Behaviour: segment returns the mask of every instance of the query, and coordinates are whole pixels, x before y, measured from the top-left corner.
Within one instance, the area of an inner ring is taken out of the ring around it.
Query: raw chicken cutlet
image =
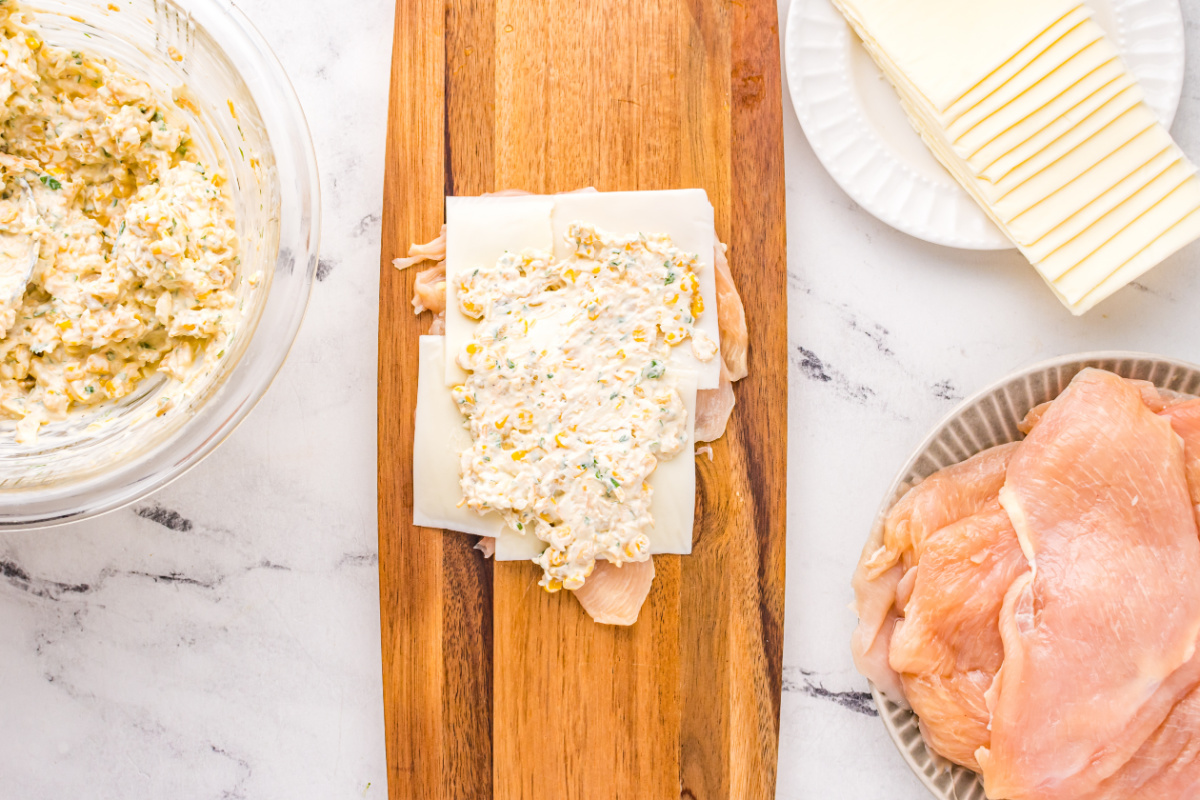
[[[1032,410],[1024,424],[1026,441],[994,448],[928,477],[899,500],[862,556],[854,581],[859,617],[852,648],[860,670],[894,700],[908,703],[919,717],[923,736],[932,750],[983,775],[988,797],[1009,799],[1191,798],[1200,780],[1200,664],[1195,645],[1200,628],[1200,516],[1200,401],[1097,370],[1084,370],[1056,400]]]

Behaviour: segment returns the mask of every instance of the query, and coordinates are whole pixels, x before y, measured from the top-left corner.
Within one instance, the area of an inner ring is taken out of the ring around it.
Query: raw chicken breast
[[[1180,436],[1184,444],[1186,474],[1190,498],[1195,511],[1198,523],[1200,523],[1200,400],[1193,400],[1172,405],[1162,412],[1162,416],[1169,420],[1175,433]]]
[[[1189,800],[1200,795],[1200,692],[1200,688],[1193,688],[1171,711],[1167,718],[1117,774],[1104,781],[1098,789],[1082,800],[1128,800],[1132,798],[1153,798],[1157,800]]]
[[[718,241],[715,248],[715,259],[716,295],[721,355],[730,380],[737,381],[748,375],[748,331],[743,303],[735,285],[726,254],[726,245]]]
[[[974,751],[989,743],[989,717],[984,696],[1004,658],[998,620],[1005,593],[1016,577],[1030,570],[1006,511],[994,497],[981,512],[941,529],[928,537],[915,574],[913,589],[906,602],[897,604],[903,617],[896,623],[889,650],[890,666],[900,674],[907,700],[922,722],[926,741],[936,752],[957,763],[978,770]]]
[[[942,528],[985,510],[995,500],[1003,482],[1008,462],[1018,444],[1014,443],[987,450],[959,464],[948,467],[932,475],[910,490],[893,506],[884,523],[881,537],[870,542],[864,550],[853,580],[859,622],[852,640],[852,651],[857,668],[895,701],[904,702],[899,678],[889,664],[888,649],[897,614],[895,606],[897,589],[903,577],[918,561],[927,539]]]
[[[412,302],[416,314],[420,314],[427,310],[431,311],[436,315],[444,314],[446,299],[446,287],[444,262],[439,262],[437,266],[421,271],[414,282],[414,296]]]
[[[585,611],[598,623],[627,626],[634,624],[649,593],[655,573],[653,562],[652,558],[642,562],[630,562],[619,566],[607,561],[597,561],[594,570],[583,585],[573,592]]]
[[[1192,401],[1191,397],[1166,389],[1159,388],[1149,381],[1133,379],[1124,379],[1126,383],[1138,391],[1147,407],[1154,413],[1159,413],[1180,404]],[[1036,406],[1030,410],[1018,427],[1025,434],[1029,434],[1054,402],[1049,401]]]
[[[731,381],[726,367],[723,362],[720,366],[720,381],[717,389],[698,391],[696,401],[696,417],[694,435],[695,442],[712,442],[724,435],[730,417],[736,402]]]
[[[1110,373],[1091,369],[1081,372],[1044,415],[1010,461],[1001,499],[1033,570],[1017,578],[1007,592],[999,619],[1005,657],[987,698],[992,717],[990,746],[977,751],[988,796],[1010,800],[1073,800],[1094,791],[1138,751],[1195,682],[1186,670],[1178,670],[1193,657],[1200,621],[1200,543],[1186,483],[1183,447],[1168,421],[1149,410],[1138,388]]]
[[[443,223],[438,237],[425,244],[414,244],[410,246],[408,257],[394,259],[393,264],[396,268],[402,270],[425,261],[432,261],[439,262],[444,261],[446,254],[446,227]]]

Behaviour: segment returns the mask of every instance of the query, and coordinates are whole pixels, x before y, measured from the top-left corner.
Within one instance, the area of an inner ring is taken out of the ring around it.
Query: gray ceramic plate
[[[1122,352],[1098,352],[1060,357],[1028,367],[1010,375],[963,402],[938,425],[899,472],[888,492],[877,516],[871,535],[873,543],[881,542],[884,516],[909,487],[940,469],[962,461],[983,450],[1023,438],[1017,426],[1029,409],[1058,395],[1083,368],[1096,366],[1127,378],[1148,380],[1159,387],[1187,394],[1200,395],[1200,366],[1177,360],[1140,353]],[[910,767],[935,796],[944,800],[985,800],[981,779],[974,772],[950,763],[929,751],[919,731],[917,717],[912,711],[889,700],[872,685],[872,693],[886,729]]]

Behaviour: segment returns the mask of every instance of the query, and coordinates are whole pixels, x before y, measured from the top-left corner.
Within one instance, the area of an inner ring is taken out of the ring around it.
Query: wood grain
[[[398,0],[388,143],[380,298],[379,478],[381,611],[390,798],[773,798],[781,679],[786,428],[786,292],[780,81],[776,5],[766,0]],[[442,194],[472,194],[512,187],[539,192],[565,191],[589,185],[605,190],[701,187],[707,190],[749,313],[752,375],[737,386],[738,405],[729,432],[714,448],[714,462],[698,461],[696,549],[692,557],[656,557],[657,580],[640,622],[631,629],[596,626],[566,592],[550,596],[539,589],[534,565],[486,563],[462,536],[414,529],[411,523],[411,435],[419,326],[408,306],[412,277],[389,266],[411,243],[433,237],[442,221]]]

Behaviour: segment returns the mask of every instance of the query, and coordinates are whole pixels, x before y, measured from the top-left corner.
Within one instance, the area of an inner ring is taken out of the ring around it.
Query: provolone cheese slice
[[[1080,5],[1077,0],[873,0],[838,0],[836,4],[864,35],[889,54],[896,66],[908,76],[916,88],[937,111],[944,110],[1016,55],[1041,34]]]
[[[554,247],[551,220],[554,203],[554,197],[528,195],[496,197],[446,197],[446,307],[444,384],[451,387],[456,381],[458,354],[471,339],[477,322],[461,312],[457,299],[457,285],[464,271],[495,264],[505,252],[519,252],[530,247],[550,251]]]
[[[648,482],[654,490],[650,509],[655,523],[647,533],[651,554],[691,554],[695,501],[695,483],[694,430],[697,389],[697,380],[694,373],[678,372],[678,389],[688,412],[688,441],[673,458],[659,462]],[[532,534],[522,534],[506,528],[500,535],[496,543],[495,559],[499,561],[523,560],[536,557],[545,547],[545,543]]]
[[[1139,278],[1148,271],[1184,247],[1200,237],[1200,210],[1195,210],[1136,255],[1075,304],[1072,311],[1077,314],[1083,314],[1124,286]]]
[[[1055,280],[1078,265],[1170,195],[1196,173],[1191,165],[1183,161],[1178,161],[1125,201],[1098,220],[1088,229],[1049,255],[1038,262],[1038,270],[1046,279]]]
[[[685,252],[697,254],[702,265],[698,274],[699,286],[705,309],[699,316],[697,328],[715,343],[719,343],[714,258],[716,241],[713,209],[702,189],[590,193],[556,195],[552,221],[556,258],[568,257],[564,240],[569,225],[575,221],[590,223],[618,235],[642,233],[670,235],[674,246]],[[720,384],[720,356],[701,362],[693,355],[691,341],[672,347],[670,365],[677,369],[696,372],[700,389],[716,389]]]
[[[445,336],[421,336],[419,342],[419,369],[413,451],[413,521],[416,526],[451,530],[491,537],[498,536],[506,526],[498,514],[480,515],[460,504],[462,497],[460,482],[460,454],[471,446],[471,438],[445,380]],[[458,372],[452,380],[459,384],[467,375],[456,366]]]
[[[1059,222],[1028,214],[1018,218],[1010,223],[1010,231],[1031,261],[1037,261],[1047,256],[1094,225],[1099,219],[1117,207],[1172,165],[1182,159],[1182,153],[1172,144],[1155,154],[1130,174],[1067,219]]]
[[[1155,243],[1200,208],[1200,180],[1191,177],[1155,206],[1118,232],[1101,247],[1053,282],[1069,303],[1076,304],[1125,264],[1133,259],[1151,243]]]
[[[1079,2],[1028,5],[997,0],[832,0],[863,40],[863,45],[899,93],[903,110],[935,156],[1031,261],[1064,304],[1079,315],[1200,234],[1200,183],[1193,167],[1152,113],[1113,45]]]
[[[1038,81],[1025,91],[985,115],[969,112],[947,128],[947,137],[957,145],[971,152],[993,140],[1017,123],[1053,102],[1073,86],[1119,55],[1116,49],[1107,39],[1100,38],[1094,41],[1060,67],[1040,75]],[[1100,26],[1088,22],[1098,30]]]
[[[998,204],[997,215],[1011,224],[1022,215],[1034,218],[1037,224],[1047,232],[1053,229],[1139,168],[1161,151],[1172,144],[1169,134],[1159,125],[1154,125],[1140,133],[1120,148],[1098,161],[1076,178],[1052,193],[1041,197],[1023,195],[1009,198]]]
[[[941,116],[943,122],[950,123],[967,111],[988,99],[998,90],[1007,84],[1027,66],[1083,23],[1091,18],[1091,12],[1086,6],[1078,6],[1041,33],[1022,50],[948,107]]]
[[[1116,83],[1118,90],[1136,84],[1119,59],[1112,59],[1084,77],[1051,102],[1016,123],[989,141],[985,138],[990,131],[964,136],[956,146],[956,152],[968,159],[973,170],[980,173],[998,160],[1024,145],[1050,126],[1056,125],[1060,128],[1051,138],[1061,135],[1064,116],[1092,97]]]
[[[1161,129],[1153,112],[1144,104],[1138,104],[1072,150],[1019,185],[1013,186],[1007,181],[987,188],[984,193],[995,206],[998,216],[1006,220],[1014,218],[1039,202],[1058,193],[1097,164],[1107,163],[1111,179],[1097,191],[1076,201],[1066,199],[1070,192],[1063,194],[1064,201],[1076,203],[1072,211],[1083,206],[1145,162],[1146,158],[1159,150],[1169,139],[1165,131]],[[1162,134],[1139,140],[1139,135],[1151,131]]]
[[[563,238],[570,223],[577,221],[593,224],[613,234],[668,234],[677,248],[698,255],[701,265],[697,278],[704,307],[696,328],[719,346],[714,256],[716,242],[713,210],[703,189],[624,192],[578,192],[549,196],[447,197],[447,239],[446,280],[447,288],[445,385],[453,385],[458,355],[472,337],[477,321],[460,312],[456,289],[462,271],[493,264],[506,252],[519,252],[530,247],[551,250],[558,259],[568,256]],[[672,348],[670,362],[675,368],[696,372],[701,389],[717,389],[720,378],[720,355],[702,363],[693,355],[691,341]],[[548,324],[543,326],[548,333],[554,327]]]
[[[1142,92],[1127,73],[1123,73],[1123,78],[1111,82],[1026,141],[978,172],[980,178],[998,185],[1003,181],[1022,180],[1056,160],[1087,139],[1144,99]]]
[[[985,98],[953,119],[946,119],[944,123],[951,135],[973,128],[999,111],[1011,107],[1020,98],[1038,93],[1047,96],[1047,85],[1053,82],[1052,76],[1075,74],[1075,78],[1067,86],[1086,75],[1108,58],[1097,58],[1099,54],[1112,47],[1095,47],[1104,37],[1103,29],[1090,19],[1085,19],[1017,72]],[[1062,92],[1060,91],[1049,96],[1047,102]]]

